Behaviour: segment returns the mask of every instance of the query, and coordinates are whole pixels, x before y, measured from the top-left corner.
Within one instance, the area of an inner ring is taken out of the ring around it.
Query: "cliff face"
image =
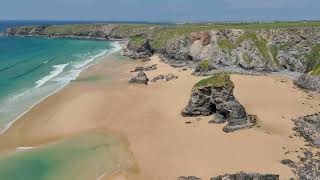
[[[218,67],[235,66],[247,70],[251,70],[267,72],[285,70],[294,71],[304,73],[311,73],[315,74],[319,71],[320,57],[320,28],[286,28],[282,29],[258,30],[214,30],[205,32],[193,33],[189,35],[180,37],[167,44],[161,51],[166,58],[181,61],[193,61],[198,62],[206,60],[209,65]]]

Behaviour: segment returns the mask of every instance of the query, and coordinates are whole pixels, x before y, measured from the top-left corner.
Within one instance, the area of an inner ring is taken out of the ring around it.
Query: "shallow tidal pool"
[[[103,176],[107,176],[120,171],[129,169],[133,166],[133,162],[127,149],[127,144],[123,139],[118,136],[101,133],[86,133],[72,138],[34,149],[18,150],[12,153],[7,154],[0,156],[0,180],[68,180],[72,179],[83,180],[93,180]]]

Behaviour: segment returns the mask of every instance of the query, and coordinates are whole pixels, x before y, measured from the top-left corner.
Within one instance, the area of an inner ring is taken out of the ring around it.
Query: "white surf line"
[[[60,74],[61,73],[62,73],[65,68],[65,67],[69,65],[69,63],[65,63],[67,64],[60,64],[51,66],[53,67],[53,70],[49,73],[50,74],[46,76],[36,82],[37,86],[35,87],[38,88],[45,84],[45,83],[49,81]]]
[[[68,82],[67,84],[60,88],[48,95],[43,98],[39,101],[37,102],[33,105],[27,110],[24,112],[14,120],[6,124],[3,130],[1,130],[0,135],[4,134],[15,122],[28,112],[38,104],[52,95],[58,92],[63,89],[63,88],[69,84]],[[122,47],[118,41],[114,41],[116,42],[113,42],[115,46],[114,45],[113,50],[110,54],[106,54],[105,56],[109,56],[121,50],[122,48]],[[89,66],[87,67],[81,70],[84,70],[89,67],[91,66]]]
[[[24,151],[34,149],[37,147],[17,147],[16,150],[19,151]]]

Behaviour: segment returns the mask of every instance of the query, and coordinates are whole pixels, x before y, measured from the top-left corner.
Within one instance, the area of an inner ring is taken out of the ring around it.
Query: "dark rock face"
[[[279,175],[271,174],[267,174],[251,173],[247,173],[239,172],[241,173],[233,174],[228,174],[212,178],[210,179],[213,180],[279,180]]]
[[[200,86],[196,85],[193,89],[189,102],[187,106],[182,112],[182,116],[208,116],[214,114],[214,116],[218,118],[210,122],[222,123],[227,121],[227,125],[225,126],[223,130],[228,133],[240,129],[251,127],[256,123],[249,120],[252,120],[248,117],[244,108],[233,95],[234,86],[228,75],[224,73],[220,73],[210,78],[203,80],[199,82]]]
[[[178,38],[171,42],[167,44],[164,51],[162,51],[163,56],[171,60],[171,59],[179,61],[190,61],[193,59],[189,51],[190,51],[190,47],[192,43],[192,40],[188,37],[178,37]]]
[[[307,142],[314,146],[318,148],[320,148],[320,112],[310,115],[309,115],[295,119],[293,121],[295,125],[294,130],[298,132],[301,136],[305,138]]]
[[[294,84],[303,89],[305,89],[315,91],[320,91],[320,75],[308,75],[306,74],[299,77],[299,78],[294,81]]]
[[[194,176],[184,177],[186,176],[180,176],[182,177],[178,177],[177,180],[200,180],[202,179]]]
[[[124,49],[123,55],[127,56],[134,59],[147,58],[152,56],[153,52],[152,48],[151,47],[148,39],[145,39],[144,43],[140,44],[133,43],[131,40],[127,45],[127,49],[125,51]]]
[[[147,85],[149,80],[147,76],[144,72],[145,71],[140,71],[138,74],[129,80],[129,83],[144,84],[146,84]]]

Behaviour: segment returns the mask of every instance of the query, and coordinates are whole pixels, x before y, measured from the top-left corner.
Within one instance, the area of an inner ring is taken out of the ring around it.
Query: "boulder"
[[[179,79],[177,78],[179,77],[171,73],[167,74],[165,77],[166,81],[170,81],[175,79]]]
[[[144,84],[146,84],[147,85],[149,80],[147,76],[144,72],[145,71],[140,71],[138,74],[129,80],[129,83]]]
[[[143,69],[145,68],[141,66],[137,66],[137,67],[134,68],[136,69],[129,71],[132,72],[137,72],[145,70]]]
[[[145,67],[139,66],[135,67],[135,69],[130,72],[146,71],[150,71],[155,70],[157,69],[157,65],[156,64],[149,66]]]
[[[305,89],[315,91],[320,91],[320,75],[310,75],[306,74],[299,77],[299,78],[294,81],[294,84],[303,89]]]
[[[155,63],[154,65],[148,66],[144,68],[145,71],[149,71],[156,70],[157,69],[157,65]]]
[[[155,77],[151,80],[151,82],[155,82],[154,83],[160,80],[166,79],[165,78],[165,76],[163,75],[159,75]]]
[[[247,114],[244,108],[233,95],[233,91],[234,87],[233,83],[227,73],[220,73],[208,78],[200,81],[193,87],[191,96],[188,104],[182,112],[182,116],[209,116],[215,113],[214,118],[218,117],[218,119],[210,122],[221,123],[225,121],[228,123],[223,130],[228,133],[240,129],[251,127],[256,123],[252,122],[250,118],[247,118]]]
[[[166,75],[159,75],[154,78],[150,81],[155,82],[156,82],[160,80],[164,80],[169,81],[176,79],[178,79],[178,76],[175,75],[171,73],[170,73]]]
[[[249,173],[239,172],[241,173],[232,174],[228,174],[212,178],[210,179],[213,180],[279,180],[279,175],[271,174],[265,174],[253,173]]]
[[[186,176],[181,176],[176,179],[178,180],[200,180],[202,179],[194,176],[184,177]]]

